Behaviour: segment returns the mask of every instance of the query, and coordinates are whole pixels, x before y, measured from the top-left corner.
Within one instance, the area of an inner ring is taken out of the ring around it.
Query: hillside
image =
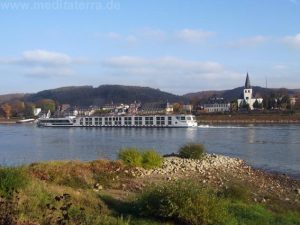
[[[204,91],[192,93],[190,93],[183,95],[185,97],[191,100],[205,101],[206,100],[212,97],[218,97],[223,98],[229,101],[231,101],[240,98],[243,92],[244,87],[240,87],[229,90],[213,91]],[[265,95],[269,95],[273,92],[279,91],[281,90],[291,95],[294,95],[300,92],[300,90],[298,89],[277,89],[263,88],[258,86],[254,86],[253,88],[253,92],[254,96],[258,96],[260,97]]]
[[[14,94],[0,95],[0,104],[7,102],[12,102],[16,100],[24,100],[30,102],[35,102],[42,99],[52,99],[62,104],[69,104],[73,106],[80,106],[84,107],[92,105],[101,105],[113,102],[116,103],[131,103],[135,101],[141,101],[142,103],[163,102],[183,102],[187,103],[191,100],[195,100],[203,102],[212,97],[220,97],[230,101],[240,98],[243,91],[243,87],[240,87],[229,90],[213,91],[204,91],[186,94],[182,96],[179,96],[156,89],[148,87],[112,85],[102,85],[98,87],[86,86],[77,86],[63,87],[55,89],[45,90],[37,93],[29,94]],[[261,96],[268,95],[272,92],[281,90],[292,95],[300,94],[300,89],[269,89],[256,86],[253,88],[254,96]]]
[[[34,102],[43,99],[47,98],[52,99],[61,103],[62,104],[66,103],[75,106],[80,106],[101,105],[112,102],[117,103],[131,103],[135,101],[140,101],[144,103],[151,102],[178,102],[186,100],[184,97],[179,96],[148,87],[129,86],[115,85],[101,85],[101,86],[94,88],[91,86],[67,87],[49,90],[42,91],[35,94],[26,95],[24,100]]]
[[[7,102],[10,102],[11,101],[23,99],[24,95],[25,94],[7,94],[5,95],[0,95],[0,104]]]

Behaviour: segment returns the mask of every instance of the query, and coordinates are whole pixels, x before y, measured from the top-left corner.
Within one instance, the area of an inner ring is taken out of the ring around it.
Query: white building
[[[253,106],[256,101],[260,104],[262,104],[263,100],[262,98],[253,98],[253,90],[250,84],[250,81],[248,73],[247,74],[245,85],[243,92],[243,99],[238,99],[238,107],[241,108],[245,105],[248,105],[251,110],[255,109],[254,108]]]
[[[41,113],[42,109],[40,108],[34,108],[33,111],[34,116],[37,116]]]
[[[223,112],[229,112],[230,110],[230,103],[214,103],[210,104],[204,104],[203,108],[204,108],[205,111],[210,113]]]

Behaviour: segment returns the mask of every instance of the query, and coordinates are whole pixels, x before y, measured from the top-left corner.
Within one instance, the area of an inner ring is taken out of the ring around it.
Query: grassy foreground
[[[162,158],[157,156],[153,151],[149,151],[141,156],[135,153],[136,149],[130,149],[130,151],[121,151],[120,158],[125,157],[127,161],[112,161],[100,160],[89,162],[70,161],[66,162],[55,162],[35,163],[30,165],[14,168],[0,168],[0,225],[31,225],[66,224],[75,225],[79,224],[94,225],[102,224],[115,225],[136,224],[146,225],[150,224],[233,225],[269,225],[273,224],[292,225],[300,225],[299,202],[295,201],[293,207],[278,200],[270,202],[258,202],[253,200],[253,189],[236,181],[230,180],[223,187],[215,187],[203,182],[195,176],[169,181],[158,176],[154,177],[137,177],[134,172],[137,169],[129,164],[133,162],[143,166],[147,170],[161,165]],[[268,196],[270,200],[276,196]]]

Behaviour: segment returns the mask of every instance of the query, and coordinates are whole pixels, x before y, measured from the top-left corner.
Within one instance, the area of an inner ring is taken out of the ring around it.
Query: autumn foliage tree
[[[12,108],[10,104],[6,103],[2,105],[1,106],[0,108],[5,118],[6,117],[8,119],[11,117],[12,113]]]
[[[25,103],[22,101],[16,100],[18,101],[15,101],[10,104],[12,108],[12,114],[14,117],[23,116],[25,108]]]
[[[55,101],[54,101],[50,99],[41,99],[43,100],[38,100],[40,101],[36,102],[36,106],[46,112],[50,110],[53,113],[54,112],[56,108],[56,104]]]
[[[176,113],[181,113],[183,111],[183,107],[182,104],[178,103],[174,103],[173,106],[173,112]]]

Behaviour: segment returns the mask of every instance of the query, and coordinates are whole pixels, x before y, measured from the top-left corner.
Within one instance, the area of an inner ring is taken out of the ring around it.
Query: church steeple
[[[251,89],[251,86],[249,76],[247,72],[247,75],[245,85],[245,89]]]

